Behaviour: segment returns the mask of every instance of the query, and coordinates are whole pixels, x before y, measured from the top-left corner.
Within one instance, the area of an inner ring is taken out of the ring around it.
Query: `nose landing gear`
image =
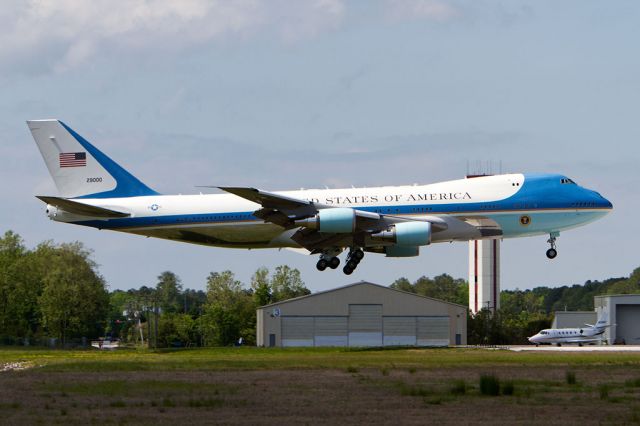
[[[550,248],[546,251],[546,257],[550,259],[554,259],[557,255],[558,253],[556,249],[556,243],[555,245],[556,240],[559,235],[559,233],[555,232],[550,234],[550,238],[546,241],[550,244]]]

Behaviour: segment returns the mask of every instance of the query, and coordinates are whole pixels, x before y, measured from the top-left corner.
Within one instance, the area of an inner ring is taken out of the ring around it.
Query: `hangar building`
[[[598,316],[603,314],[608,324],[612,324],[612,326],[606,328],[602,339],[609,344],[640,344],[640,294],[627,294],[623,295],[602,295],[594,297],[595,311],[556,311],[551,328],[578,328],[582,327],[586,324],[596,324]]]
[[[640,295],[636,294],[627,294],[625,295],[610,295],[594,296],[594,303],[595,309],[598,314],[603,312],[608,323],[613,325],[605,330],[604,338],[610,343],[640,344]]]
[[[350,346],[354,347],[377,346],[432,346],[465,345],[467,340],[466,320],[467,306],[460,305],[389,288],[384,286],[363,281],[338,288],[264,306],[257,309],[257,345],[270,347],[313,346]]]
[[[585,326],[585,324],[595,324],[597,321],[597,313],[594,311],[556,311],[554,314],[554,318],[550,328],[580,328]]]

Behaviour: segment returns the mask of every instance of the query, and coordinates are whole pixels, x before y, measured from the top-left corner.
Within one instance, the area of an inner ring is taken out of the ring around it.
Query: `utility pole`
[[[154,311],[155,315],[154,332],[155,335],[154,340],[154,348],[157,349],[158,333],[159,310],[159,309],[156,303],[154,303]]]
[[[146,316],[147,324],[147,337],[148,347],[150,350],[151,346],[151,318],[150,313],[149,306],[144,307],[146,308],[145,310],[147,314]]]

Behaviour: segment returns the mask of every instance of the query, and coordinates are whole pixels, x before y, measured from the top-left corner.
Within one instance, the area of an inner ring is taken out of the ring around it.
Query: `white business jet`
[[[541,344],[548,344],[560,346],[564,343],[571,344],[577,344],[581,346],[585,343],[590,343],[601,342],[606,328],[612,326],[607,324],[603,313],[595,325],[585,323],[585,327],[579,328],[567,328],[545,329],[533,336],[528,338],[529,341],[537,346]]]

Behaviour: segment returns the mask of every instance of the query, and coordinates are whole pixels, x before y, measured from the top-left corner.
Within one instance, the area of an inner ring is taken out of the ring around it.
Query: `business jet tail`
[[[158,194],[143,183],[91,144],[85,139],[61,121],[54,119],[32,120],[27,121],[28,126],[61,196],[65,198],[104,198],[152,195]]]

